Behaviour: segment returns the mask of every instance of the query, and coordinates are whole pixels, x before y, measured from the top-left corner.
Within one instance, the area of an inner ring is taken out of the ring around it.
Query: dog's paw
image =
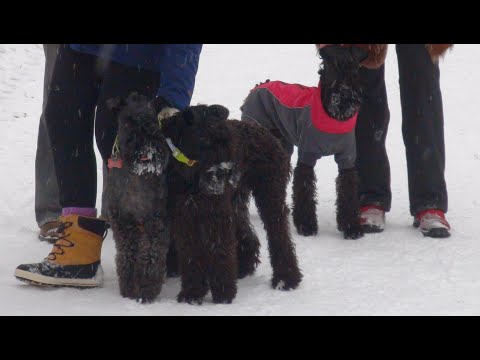
[[[301,283],[302,277],[301,271],[297,269],[285,274],[275,274],[272,279],[272,288],[283,291],[288,291],[296,289],[299,285]]]
[[[360,226],[356,226],[350,227],[343,232],[344,238],[344,239],[349,240],[356,240],[361,238],[364,236],[364,232],[363,228],[359,225]]]
[[[260,263],[260,261],[257,254],[253,255],[255,256],[249,257],[242,257],[239,259],[238,268],[238,272],[237,277],[238,279],[242,279],[248,276],[252,276],[255,272],[257,268]]]
[[[238,275],[237,278],[239,279],[243,279],[254,274],[256,270],[256,267],[252,266],[248,267],[239,267],[238,271]]]
[[[233,300],[233,298],[217,297],[213,297],[213,303],[218,304],[232,304]]]
[[[183,292],[181,292],[177,297],[177,301],[180,303],[187,303],[191,305],[202,305],[203,301],[203,297],[198,297],[200,296],[186,294]]]
[[[304,222],[295,222],[295,226],[297,230],[298,234],[299,234],[306,237],[318,235],[318,224],[315,222],[308,223]]]
[[[126,298],[133,300],[134,300],[138,303],[145,304],[149,304],[153,303],[156,299],[158,295],[159,291],[153,291],[153,292],[149,290],[144,291],[137,289],[136,291],[122,292],[121,295]]]
[[[137,303],[146,304],[150,304],[154,302],[155,300],[155,298],[145,297],[139,297],[141,298],[136,298]]]

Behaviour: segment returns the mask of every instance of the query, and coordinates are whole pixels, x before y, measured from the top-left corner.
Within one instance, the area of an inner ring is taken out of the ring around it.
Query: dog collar
[[[119,152],[118,135],[115,139],[114,145],[113,145],[111,157],[108,160],[107,165],[108,169],[119,168],[119,169],[123,167],[123,163],[121,159],[120,160],[118,156]]]
[[[196,160],[192,160],[185,156],[173,143],[170,138],[166,138],[166,141],[172,153],[172,156],[178,161],[185,164],[190,167],[194,166],[198,161]]]

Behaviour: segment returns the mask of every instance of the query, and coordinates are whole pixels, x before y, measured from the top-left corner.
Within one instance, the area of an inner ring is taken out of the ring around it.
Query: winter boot
[[[445,217],[444,211],[431,209],[418,213],[415,217],[413,226],[419,229],[425,237],[438,238],[446,238],[450,236],[450,232],[451,228]]]
[[[104,220],[76,215],[60,216],[60,225],[58,231],[59,238],[53,247],[52,251],[44,261],[36,264],[22,264],[16,268],[15,277],[21,281],[36,285],[66,287],[99,287],[103,281],[103,271],[100,263],[102,243],[107,231],[107,226]]]

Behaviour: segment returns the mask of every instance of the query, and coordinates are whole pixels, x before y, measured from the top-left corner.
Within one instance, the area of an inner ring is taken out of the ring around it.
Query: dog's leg
[[[135,233],[137,227],[127,219],[119,217],[118,213],[110,209],[109,214],[110,223],[113,231],[116,249],[116,255],[115,259],[121,297],[132,298],[134,289],[134,282],[133,275],[135,266],[137,250],[136,234]]]
[[[208,207],[213,210],[208,218],[208,222],[205,221],[200,231],[201,237],[209,240],[204,242],[209,244],[210,248],[208,252],[209,262],[209,266],[208,279],[214,303],[231,304],[236,295],[237,291],[238,265],[237,250],[238,246],[235,235],[235,230],[232,216],[234,215],[232,207],[232,200],[230,196],[226,196],[219,199],[210,199]]]
[[[281,169],[273,167],[268,173],[259,174],[254,184],[252,184],[253,194],[258,210],[266,231],[270,254],[270,259],[273,270],[272,287],[284,290],[289,290],[294,289],[300,284],[302,277],[298,264],[295,250],[295,246],[291,238],[289,227],[288,217],[289,211],[286,202],[286,190],[289,177],[289,169],[282,173]]]
[[[179,252],[179,262],[181,278],[181,290],[177,297],[177,301],[181,303],[196,304],[201,305],[205,296],[208,291],[207,271],[204,257],[202,255],[202,249],[191,248],[184,252],[180,247]]]
[[[143,303],[148,303],[153,302],[160,293],[163,285],[166,272],[166,260],[169,244],[169,234],[166,226],[162,218],[150,217],[145,220],[144,224],[140,226],[140,235],[137,240],[138,242],[138,252],[136,258],[135,273],[134,271],[135,288],[134,295],[137,300]]]
[[[316,190],[316,178],[313,167],[298,162],[294,172],[293,187],[293,218],[294,224],[299,234],[305,236],[310,236],[318,234],[318,225],[316,213],[316,207],[317,203],[316,199],[317,195]]]
[[[207,270],[208,272],[208,260],[205,255],[205,245],[202,241],[202,229],[204,226],[199,215],[203,210],[203,203],[198,200],[195,196],[187,195],[177,195],[175,201],[175,205],[171,212],[172,219],[171,230],[171,240],[176,246],[178,258],[179,271],[181,276],[181,290],[176,300],[181,303],[198,304],[202,304],[204,298],[208,291]]]
[[[360,218],[359,214],[360,204],[358,196],[358,175],[356,169],[341,170],[336,181],[337,200],[336,204],[337,210],[337,224],[339,231],[343,231],[345,239],[357,239],[363,237],[364,233],[360,224]]]
[[[169,250],[167,256],[167,278],[172,278],[179,277],[180,273],[178,261],[178,255],[177,246],[175,242],[171,236]],[[168,219],[167,223],[169,228],[169,232],[171,235],[172,220],[172,215],[175,210],[175,195],[172,191],[172,194],[168,196],[167,201],[167,209]]]
[[[260,262],[260,243],[254,229],[249,220],[249,211],[248,207],[250,198],[250,192],[247,190],[241,189],[236,194],[233,201],[234,210],[235,234],[238,245],[237,251],[238,257],[238,278],[241,279],[247,276],[253,275]]]

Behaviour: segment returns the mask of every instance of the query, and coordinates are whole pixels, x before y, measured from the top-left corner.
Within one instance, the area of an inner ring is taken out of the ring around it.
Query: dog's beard
[[[168,152],[164,149],[160,147],[150,144],[146,144],[137,151],[135,159],[133,163],[132,170],[133,173],[140,176],[149,176],[147,175],[159,176],[166,171],[169,156]]]
[[[234,190],[238,186],[241,178],[241,173],[236,165],[232,162],[223,162],[210,167],[200,178],[200,188],[208,194],[215,195],[221,195],[225,193],[227,186],[231,186]]]
[[[359,111],[362,99],[362,93],[358,77],[357,69],[353,69],[353,65],[337,63],[323,64],[319,72],[322,92],[322,103],[328,115],[337,120],[342,121],[350,119]],[[329,73],[327,77],[327,66],[329,66]]]
[[[327,113],[333,118],[339,120],[346,120],[351,118],[359,111],[361,102],[359,93],[345,83],[341,82],[337,82],[337,84],[334,83],[331,88],[323,89],[322,94],[322,102]]]

